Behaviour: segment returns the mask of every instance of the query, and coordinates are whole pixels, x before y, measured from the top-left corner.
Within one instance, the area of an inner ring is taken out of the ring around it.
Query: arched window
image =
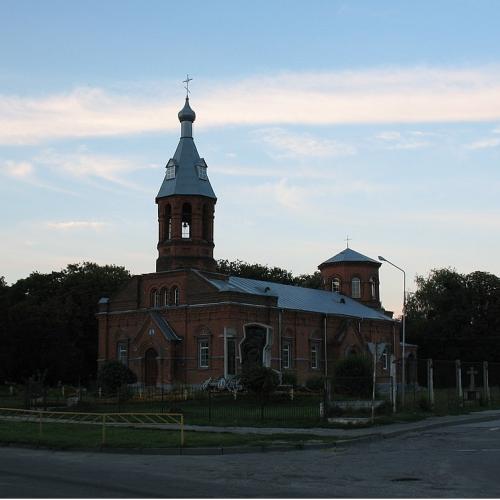
[[[353,277],[351,283],[351,296],[354,298],[360,298],[361,296],[361,282],[359,278],[357,277]]]
[[[152,305],[150,306],[155,308],[160,307],[160,295],[159,291],[155,288],[151,290],[150,304]]]
[[[191,238],[192,211],[191,205],[188,203],[184,203],[182,209],[182,238],[187,239]]]
[[[376,281],[374,277],[369,278],[370,290],[371,297],[372,299],[376,299]]]
[[[180,294],[179,289],[177,286],[173,286],[170,290],[170,294],[169,305],[173,305],[175,306],[179,305],[180,298]]]
[[[333,292],[340,292],[341,288],[341,282],[339,278],[335,277],[332,281],[331,286]]]
[[[164,287],[163,287],[160,292],[160,305],[163,307],[168,305],[168,288]]]
[[[202,238],[207,241],[211,240],[210,239],[209,222],[209,210],[207,206],[208,205],[203,205],[202,214]]]
[[[164,228],[164,234],[166,239],[170,240],[172,237],[172,212],[171,205],[169,204],[165,207]]]

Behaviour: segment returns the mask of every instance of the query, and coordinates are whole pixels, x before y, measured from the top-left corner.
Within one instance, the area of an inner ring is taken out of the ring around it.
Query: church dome
[[[178,118],[180,122],[186,121],[193,122],[195,121],[196,115],[194,111],[191,108],[189,104],[189,99],[187,96],[186,99],[185,104],[183,108],[178,114]]]

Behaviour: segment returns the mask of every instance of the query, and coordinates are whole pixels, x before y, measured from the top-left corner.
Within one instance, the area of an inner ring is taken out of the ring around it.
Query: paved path
[[[403,433],[461,424],[486,421],[498,418],[500,418],[500,410],[488,410],[484,411],[474,412],[464,415],[453,416],[431,417],[415,422],[402,423],[383,425],[365,428],[342,429],[334,428],[290,428],[278,427],[274,428],[244,427],[229,427],[186,425],[185,430],[212,432],[227,432],[241,434],[310,434],[316,436],[338,437],[340,439],[351,439],[373,437],[389,437],[399,435]]]
[[[355,446],[323,450],[307,450],[244,455],[191,456],[119,455],[90,452],[68,452],[6,448],[0,450],[0,497],[59,498],[97,497],[106,498],[116,497],[233,498],[330,498],[334,497],[353,498],[485,498],[498,497],[500,493],[500,476],[497,471],[500,460],[500,419],[474,423],[470,422],[451,426],[442,428],[408,433],[391,439],[373,440]],[[482,412],[482,418],[495,418],[491,412]]]

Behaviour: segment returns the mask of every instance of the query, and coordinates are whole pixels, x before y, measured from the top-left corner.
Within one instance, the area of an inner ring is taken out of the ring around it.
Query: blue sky
[[[500,274],[500,174],[500,4],[495,1],[366,1],[184,2],[0,1],[0,140],[1,274],[11,283],[35,270],[46,272],[86,260],[123,265],[135,273],[152,272],[156,257],[156,207],[153,201],[164,176],[164,166],[175,150],[180,132],[176,114],[183,105],[185,73],[192,75],[191,103],[198,115],[193,130],[198,150],[208,163],[210,179],[217,196],[215,258],[239,259],[287,268],[296,273],[312,273],[317,265],[344,248],[347,234],[352,248],[373,257],[381,254],[407,271],[410,292],[414,276],[448,265],[462,272],[482,270]],[[385,265],[381,268],[381,294],[385,307],[400,311],[401,273]]]

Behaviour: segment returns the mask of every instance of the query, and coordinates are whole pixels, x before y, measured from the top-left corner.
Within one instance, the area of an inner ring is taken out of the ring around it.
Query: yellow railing
[[[9,408],[0,408],[0,419],[7,420],[39,423],[39,438],[42,438],[43,428],[43,423],[65,423],[98,424],[102,426],[102,435],[101,444],[106,445],[106,427],[115,426],[120,426],[149,427],[159,425],[178,425],[180,432],[180,446],[183,447],[185,443],[184,428],[184,418],[183,414],[177,413],[99,413],[67,412],[17,409]]]

